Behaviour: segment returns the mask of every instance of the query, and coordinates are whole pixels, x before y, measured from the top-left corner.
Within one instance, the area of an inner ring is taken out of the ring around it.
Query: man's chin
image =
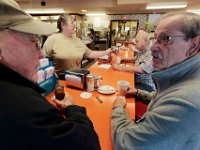
[[[154,70],[154,72],[162,71],[163,70],[168,69],[165,67],[153,66]]]
[[[162,70],[161,67],[154,63],[153,64],[154,71],[158,71]]]
[[[30,80],[35,83],[39,82],[38,81],[38,77],[36,73],[35,76],[34,74]]]

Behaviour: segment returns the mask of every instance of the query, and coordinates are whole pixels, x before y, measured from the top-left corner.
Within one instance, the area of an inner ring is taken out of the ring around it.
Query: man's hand
[[[65,95],[64,99],[60,101],[61,100],[55,100],[55,102],[58,108],[64,108],[70,105],[74,105],[74,101],[72,97],[65,93]]]
[[[135,88],[129,87],[128,91],[127,92],[126,90],[125,97],[133,97],[137,96],[137,89]]]
[[[115,100],[113,105],[113,109],[114,108],[122,106],[124,108],[125,108],[127,103],[126,104],[126,100],[125,97],[121,96],[118,96]]]

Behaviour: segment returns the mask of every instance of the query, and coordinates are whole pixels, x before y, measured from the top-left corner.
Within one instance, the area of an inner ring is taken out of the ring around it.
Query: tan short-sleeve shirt
[[[50,36],[49,36],[44,44],[43,48],[45,52],[48,57],[53,59],[54,60],[55,68],[56,72],[61,73],[59,72],[63,72],[67,70],[76,70],[80,68],[80,63],[84,56],[86,59],[87,57],[91,52],[91,50],[86,47],[86,46],[79,38],[73,37],[70,38],[61,33],[57,33]]]

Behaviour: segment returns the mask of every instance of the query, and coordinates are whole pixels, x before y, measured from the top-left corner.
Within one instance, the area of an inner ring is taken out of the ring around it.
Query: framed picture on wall
[[[110,36],[111,42],[111,46],[116,44],[116,43],[120,41],[124,41],[126,40],[130,41],[134,38],[136,33],[138,29],[139,20],[111,20]]]

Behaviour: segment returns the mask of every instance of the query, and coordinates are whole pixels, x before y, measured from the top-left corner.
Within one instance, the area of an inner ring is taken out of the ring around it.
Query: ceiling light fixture
[[[88,11],[83,9],[80,11],[84,13]]]
[[[103,13],[92,13],[94,14],[90,13],[87,13],[86,16],[105,16],[107,14]]]
[[[30,9],[28,10],[29,9],[25,10],[27,13],[32,14],[52,14],[65,13],[64,9],[40,9],[42,10],[36,9]]]
[[[200,9],[196,9],[198,10],[187,10],[187,12],[190,12],[200,15]]]
[[[147,4],[146,9],[174,9],[183,8],[187,7],[187,4],[162,4],[164,5],[158,4],[160,5],[156,4],[158,5],[154,4],[156,5],[150,4],[152,5],[148,5]]]

